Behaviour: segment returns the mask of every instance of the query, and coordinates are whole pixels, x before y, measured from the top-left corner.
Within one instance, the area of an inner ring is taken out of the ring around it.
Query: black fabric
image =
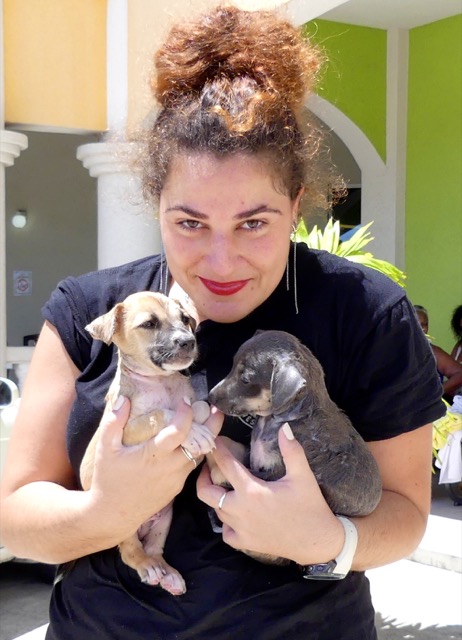
[[[136,573],[122,563],[116,549],[84,558],[54,587],[47,640],[105,640],[178,639],[189,638],[221,640],[228,639],[375,640],[374,617],[366,575],[354,572],[341,582],[316,582],[303,580],[295,566],[279,567],[265,566],[228,547],[212,532],[205,506],[195,496],[196,473],[192,474],[175,502],[173,520],[165,551],[166,559],[182,573],[187,583],[187,594],[176,598],[160,589],[141,584]],[[300,313],[295,314],[294,285],[291,279],[289,292],[283,279],[271,297],[247,317],[233,324],[201,323],[197,333],[200,355],[190,372],[194,380],[205,374],[209,389],[228,372],[236,349],[258,329],[282,329],[297,335],[318,357],[325,370],[327,387],[332,398],[345,410],[365,440],[384,440],[432,421],[444,413],[434,359],[404,291],[382,275],[323,252],[310,251],[303,245],[297,247],[297,301]],[[43,309],[43,316],[56,326],[71,357],[82,372],[76,383],[77,398],[68,421],[68,453],[76,474],[85,448],[101,418],[105,394],[116,369],[115,349],[90,339],[84,328],[87,323],[136,290],[159,290],[159,257],[152,258],[61,282]],[[227,419],[222,433],[242,441],[249,441],[249,428],[237,419]]]

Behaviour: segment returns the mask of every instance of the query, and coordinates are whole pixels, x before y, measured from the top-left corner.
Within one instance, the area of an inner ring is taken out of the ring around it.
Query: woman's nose
[[[232,274],[233,270],[235,269],[236,261],[239,255],[238,249],[234,240],[231,238],[220,235],[217,235],[212,238],[207,256],[207,261],[210,268],[216,276],[220,276],[223,278]]]

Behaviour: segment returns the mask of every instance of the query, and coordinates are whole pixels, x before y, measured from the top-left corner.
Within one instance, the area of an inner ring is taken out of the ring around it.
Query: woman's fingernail
[[[294,435],[289,423],[287,423],[287,422],[283,424],[282,429],[286,438],[289,440],[294,440]]]
[[[122,395],[121,395],[119,396],[118,396],[112,407],[113,412],[117,412],[121,408],[124,403],[126,398]]]
[[[183,399],[185,403],[189,406],[191,406],[191,399],[189,397],[185,396],[184,395]]]

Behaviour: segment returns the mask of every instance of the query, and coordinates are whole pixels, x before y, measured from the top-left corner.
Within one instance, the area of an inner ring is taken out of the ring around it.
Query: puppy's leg
[[[248,467],[249,450],[246,446],[231,439],[225,436],[221,436],[221,438],[225,443],[228,449],[244,466]],[[207,454],[206,458],[208,467],[209,467],[211,479],[214,484],[222,486],[231,487],[224,477],[215,460],[212,452]]]
[[[124,429],[122,441],[124,445],[129,446],[139,444],[148,440],[158,434],[165,424],[164,410],[158,409],[146,414],[130,418]]]
[[[166,562],[163,556],[163,550],[172,519],[172,505],[170,504],[142,525],[136,534],[122,542],[119,546],[122,559],[126,564],[138,572],[142,582],[154,586],[159,585],[173,595],[180,595],[186,592],[186,585],[180,573]]]
[[[215,448],[215,437],[207,426],[198,423],[194,421],[186,438],[181,444],[190,451],[193,456],[197,458],[210,452]],[[192,404],[194,418],[196,414],[200,420],[207,419],[210,413],[209,409],[205,410],[204,406],[208,404],[202,401]],[[173,419],[175,412],[171,410],[163,410],[165,422],[165,424],[169,424]]]
[[[231,486],[222,473],[215,460],[213,453],[208,453],[206,458],[210,473],[211,479],[214,484],[228,489],[232,488]],[[227,447],[231,452],[240,462],[246,466],[248,466],[248,448],[244,445],[235,441],[223,435],[222,438],[225,442]],[[216,533],[222,533],[222,524],[217,515],[215,509],[209,507],[208,514],[212,529]]]

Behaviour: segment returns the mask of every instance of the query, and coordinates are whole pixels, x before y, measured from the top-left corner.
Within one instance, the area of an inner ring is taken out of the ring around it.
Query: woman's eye
[[[258,230],[262,229],[265,225],[266,224],[263,220],[257,219],[253,219],[245,222],[242,226],[244,228],[251,230]]]
[[[202,222],[201,224],[198,220],[190,219],[186,219],[188,220],[183,220],[179,222],[179,225],[183,228],[187,230],[194,230],[198,229],[202,227]]]

